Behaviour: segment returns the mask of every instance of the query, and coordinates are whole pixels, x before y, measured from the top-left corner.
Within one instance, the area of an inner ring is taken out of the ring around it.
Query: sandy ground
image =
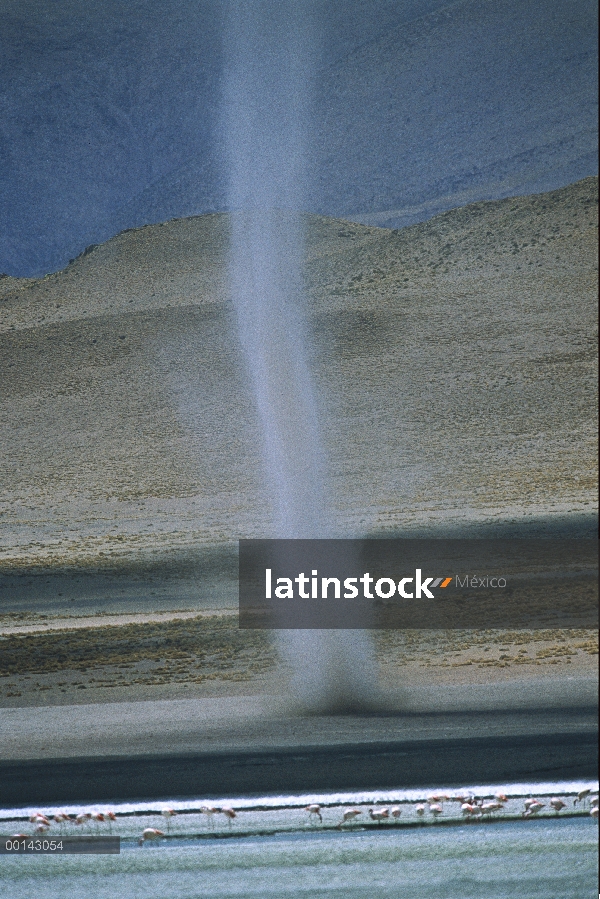
[[[271,633],[238,630],[235,610],[209,615],[198,612],[69,618],[3,616],[0,620],[0,707],[83,704],[173,698],[280,694],[290,676],[278,657],[276,638]],[[565,678],[594,678],[597,670],[598,638],[594,631],[557,629],[542,631],[374,631],[375,664],[381,689],[392,693],[408,686],[499,684],[545,677],[555,682]]]
[[[50,631],[64,631],[132,624],[156,622],[165,622],[215,616],[237,616],[237,610],[218,610],[194,611],[176,610],[168,612],[141,613],[133,614],[60,617],[54,616],[38,615],[34,613],[0,616],[0,636],[16,634],[40,634]]]

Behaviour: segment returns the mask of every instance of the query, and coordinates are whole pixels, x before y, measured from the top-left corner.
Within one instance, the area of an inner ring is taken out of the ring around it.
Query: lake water
[[[241,797],[225,802],[238,812],[231,823],[222,815],[201,814],[200,806],[213,804],[213,800],[113,805],[117,820],[109,827],[121,836],[121,855],[0,856],[0,896],[4,899],[31,899],[34,895],[50,899],[147,899],[213,897],[244,899],[288,899],[292,897],[362,897],[426,899],[514,899],[583,899],[597,895],[598,828],[585,805],[573,803],[574,795],[585,784],[539,784],[465,788],[457,792],[487,797],[501,791],[510,796],[504,809],[488,820],[467,823],[461,819],[459,803],[442,800],[444,814],[435,819],[427,807],[424,818],[418,818],[415,803],[441,791],[396,791],[275,797]],[[1,833],[34,832],[26,816],[33,810],[0,810]],[[397,803],[401,809],[401,818],[374,826],[367,817],[368,806]],[[524,797],[533,794],[546,804],[537,819],[520,819]],[[160,827],[166,835],[158,843],[137,844],[143,827]],[[362,815],[354,823],[337,830],[344,807],[362,806]],[[548,796],[563,795],[567,807],[557,816],[548,807]],[[303,806],[311,802],[322,803],[322,822],[309,815]],[[87,833],[108,833],[107,824],[84,824]],[[159,815],[165,804],[177,810],[177,816],[167,821]],[[50,830],[55,838],[68,831],[53,824]],[[84,810],[82,805],[66,811]]]
[[[374,832],[323,833],[319,831],[151,846],[124,845],[119,856],[2,857],[0,895],[12,899],[30,899],[34,896],[56,899],[103,899],[171,897],[189,899],[211,896],[262,899],[287,899],[291,897],[394,897],[461,899],[513,899],[517,897],[548,899],[584,899],[597,894],[597,827],[590,818],[517,822],[505,825],[444,827]]]

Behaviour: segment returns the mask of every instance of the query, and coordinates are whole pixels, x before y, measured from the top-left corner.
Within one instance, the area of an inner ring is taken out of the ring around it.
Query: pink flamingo
[[[221,814],[225,815],[227,819],[227,823],[229,828],[231,828],[233,819],[236,817],[236,812],[232,808],[228,807],[221,807],[219,810]]]
[[[344,810],[342,818],[338,827],[347,822],[353,820],[357,817],[362,814],[361,809],[355,808]]]
[[[75,825],[82,826],[88,822],[92,817],[91,813],[81,813],[76,816]]]
[[[211,829],[214,827],[213,816],[219,813],[220,809],[217,807],[207,806],[203,806],[199,809],[201,813],[207,815],[207,821],[208,825]]]
[[[309,812],[309,821],[313,821],[316,816],[322,824],[321,806],[318,804],[310,804],[303,809]]]
[[[70,822],[71,819],[69,817],[66,813],[57,813],[53,818],[53,820],[59,827],[61,833],[63,833],[65,829],[65,825]]]
[[[167,832],[171,831],[170,830],[170,821],[171,817],[177,816],[177,812],[170,808],[163,808],[161,811],[161,815],[166,818],[167,824]]]
[[[481,806],[474,802],[470,803],[464,804],[463,808],[463,812],[469,819],[474,820],[480,820],[484,814]]]
[[[140,839],[138,841],[138,845],[142,846],[145,841],[155,841],[160,839],[164,834],[163,832],[155,828],[145,828]]]
[[[30,823],[37,824],[44,824],[50,827],[50,822],[48,818],[43,814],[38,812],[29,818]]]
[[[375,821],[380,825],[382,821],[389,818],[389,808],[386,807],[379,809],[370,808],[369,811],[370,818]]]
[[[566,803],[559,798],[555,797],[550,799],[549,805],[554,809],[557,815],[558,815],[561,810],[566,807]]]
[[[533,800],[527,805],[526,809],[523,813],[523,818],[529,818],[537,814],[545,805],[537,800]]]
[[[483,802],[480,807],[481,813],[487,815],[491,817],[492,812],[504,809],[504,804],[501,802],[489,801],[487,802]]]
[[[402,814],[402,810],[400,806],[396,805],[397,806],[394,806],[390,809],[390,813],[394,819],[398,819],[401,815]]]

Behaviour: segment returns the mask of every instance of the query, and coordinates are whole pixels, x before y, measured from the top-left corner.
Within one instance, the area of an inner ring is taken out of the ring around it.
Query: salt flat
[[[111,756],[162,755],[191,752],[238,751],[251,748],[288,749],[295,746],[341,745],[413,738],[426,739],[474,735],[514,736],[537,732],[566,733],[578,728],[585,730],[594,726],[593,708],[597,700],[597,685],[594,677],[546,678],[532,679],[525,694],[520,680],[510,683],[427,687],[423,685],[387,694],[387,711],[385,715],[295,716],[284,698],[275,694],[108,703],[68,706],[0,709],[0,756],[4,761]],[[579,712],[568,713],[569,707]]]

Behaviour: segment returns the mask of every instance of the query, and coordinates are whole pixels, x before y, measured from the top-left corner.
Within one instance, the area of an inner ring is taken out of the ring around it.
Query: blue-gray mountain
[[[306,210],[394,228],[426,219],[435,213],[473,201],[553,189],[596,172],[596,9],[592,0],[544,0],[457,0],[334,0],[321,4],[306,2],[314,17],[315,67],[312,126],[309,143],[311,176],[304,202]],[[0,270],[16,276],[32,276],[59,269],[91,243],[102,242],[124,228],[226,208],[219,106],[225,45],[224,0],[145,0],[122,4],[115,0],[89,5],[77,0],[58,5],[32,0],[4,0],[0,48],[0,79],[5,86],[0,101]]]

